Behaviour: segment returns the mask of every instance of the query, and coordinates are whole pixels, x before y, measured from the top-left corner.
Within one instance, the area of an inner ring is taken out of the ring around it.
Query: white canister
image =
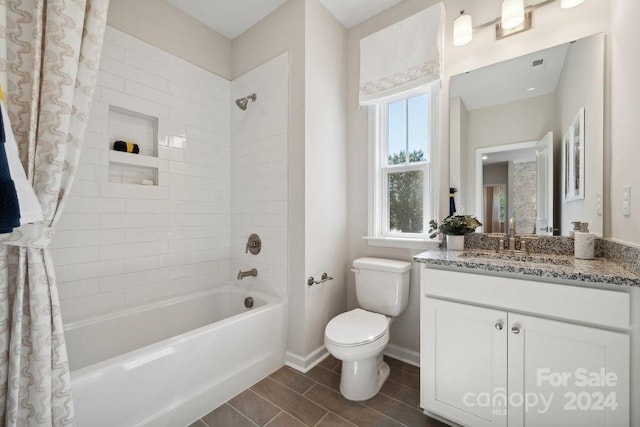
[[[574,254],[576,259],[588,259],[586,260],[594,259],[595,255],[595,236],[593,233],[585,232],[580,232],[576,231],[574,234]]]
[[[464,244],[465,236],[463,235],[446,235],[446,238],[447,250],[457,251],[461,251],[464,250]]]

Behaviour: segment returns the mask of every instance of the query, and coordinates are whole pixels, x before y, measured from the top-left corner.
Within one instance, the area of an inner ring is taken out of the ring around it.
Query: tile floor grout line
[[[313,403],[316,403],[305,397],[304,395],[304,394],[305,393],[312,388],[315,384],[311,386],[303,393],[300,393],[299,393],[286,385],[281,383],[270,377],[266,377],[278,384],[287,389],[300,396],[302,396]],[[274,405],[278,407],[280,406],[270,400],[265,396],[262,396],[258,391],[252,390],[262,397],[268,400],[274,404]],[[313,380],[316,384],[318,383],[314,381],[316,380],[310,379]]]
[[[281,413],[284,413],[290,416],[295,419],[301,423],[306,426],[310,426],[292,414],[281,408]],[[272,419],[270,422],[273,421]],[[264,426],[266,427],[266,425]],[[325,415],[326,417],[326,414]],[[323,417],[324,419],[324,416]],[[275,420],[275,417],[274,418]]]
[[[234,399],[246,391],[249,391],[253,393],[259,398],[272,405],[281,411],[283,410],[280,407],[269,401],[255,391],[249,388],[235,396],[227,401],[226,403],[234,409],[235,409],[239,412],[244,415],[244,413],[239,409],[241,408],[236,408],[230,401]],[[267,424],[273,420],[279,413],[277,414],[267,422]],[[253,423],[256,424],[257,426],[257,423]]]
[[[411,406],[404,402],[396,398],[381,391],[378,393],[381,394],[411,409],[415,409],[414,410],[420,411],[419,407],[415,407]]]
[[[324,419],[330,415],[328,414],[332,414],[339,418],[345,422],[348,423],[354,427],[358,427],[358,425],[354,423],[353,423],[344,417],[339,414],[336,413],[330,409],[328,409],[327,412],[323,418],[322,416],[322,420],[318,421],[318,424],[315,425],[317,426]]]
[[[272,405],[279,411],[275,416],[268,420],[264,427],[273,426],[275,419],[285,414],[306,426],[308,425],[282,408],[267,396],[262,394],[253,388],[256,384],[263,380],[268,379],[292,393],[303,398],[320,409],[327,411],[312,427],[316,427],[331,414],[338,418],[342,422],[354,427],[361,427],[328,408],[307,396],[318,385],[334,394],[338,394],[344,399],[340,392],[329,386],[304,373],[291,369],[291,374],[296,377],[301,376],[313,382],[307,389],[302,392],[297,391],[271,376],[273,374],[283,367],[281,367],[250,386],[245,390],[255,394],[257,398],[262,399],[266,402]],[[424,414],[420,407],[414,407],[403,401],[399,396],[395,397],[380,390],[378,393],[392,402],[403,405],[399,408],[404,408],[415,411],[429,419],[428,415]],[[394,418],[363,402],[359,402],[351,401],[362,408],[371,411],[399,426],[408,426],[403,422]],[[396,371],[401,371],[403,376],[407,378],[421,378],[419,371],[417,374],[409,370],[403,369],[402,364],[393,367]],[[394,384],[404,390],[415,393],[421,390],[390,378],[387,381]],[[249,421],[252,426],[258,426],[258,424],[252,420],[240,410],[231,404],[230,400],[223,403]],[[313,367],[319,367],[326,372],[330,374],[340,374],[340,365],[339,362],[331,369],[319,364]],[[200,417],[196,422],[200,422],[202,427],[211,427]]]
[[[300,393],[277,381],[270,377],[266,377],[278,384],[315,405],[320,408],[328,411],[328,409],[322,406],[310,399],[305,395]],[[255,390],[251,390],[257,394],[262,397],[266,400],[271,403],[282,411],[288,414],[305,425],[308,425],[282,408],[275,402],[271,400],[266,396],[264,396]],[[304,392],[306,393],[317,384],[317,382]]]
[[[371,410],[384,417],[401,426],[408,427],[407,425],[387,415],[380,412],[375,409],[368,406],[358,401],[351,401],[363,407],[363,408]],[[335,393],[335,390],[332,389],[322,384],[318,383],[318,385],[328,389],[328,390]],[[317,404],[323,408],[325,408],[325,407]],[[338,391],[338,394],[342,395]],[[331,409],[327,408],[325,409],[329,410]]]
[[[237,412],[243,417],[247,419],[250,423],[257,427],[259,427],[257,423],[253,422],[250,418],[227,402],[225,402],[228,406]]]
[[[277,407],[280,411],[281,412],[279,412],[262,427],[266,427],[281,414],[284,412],[281,408]]]
[[[329,412],[328,410],[327,413],[312,427],[317,427],[322,421],[323,420],[328,416]]]
[[[264,378],[269,378],[275,382],[281,385],[298,394],[302,395],[304,392],[303,393],[299,393],[295,390],[289,387],[285,384],[270,376]],[[314,382],[314,383],[318,383],[317,382],[316,380],[312,378],[307,376],[306,374],[301,374],[303,373],[296,372],[296,374],[308,379]],[[305,392],[309,390],[315,384],[312,384]],[[278,371],[274,371],[274,373],[276,372]],[[293,371],[293,368],[289,368],[292,369]]]

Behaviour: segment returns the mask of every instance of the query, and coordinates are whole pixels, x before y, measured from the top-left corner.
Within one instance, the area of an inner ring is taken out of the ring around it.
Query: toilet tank
[[[355,282],[356,294],[359,305],[363,309],[393,317],[398,316],[407,306],[409,293],[411,262],[377,258],[360,258],[353,261],[353,267],[355,274]]]

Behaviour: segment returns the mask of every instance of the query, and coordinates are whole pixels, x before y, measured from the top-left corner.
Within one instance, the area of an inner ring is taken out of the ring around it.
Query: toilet
[[[356,401],[366,400],[376,395],[388,377],[390,370],[388,365],[383,360],[383,351],[389,341],[389,324],[407,307],[409,291],[411,262],[375,258],[360,258],[353,261],[353,270],[355,274],[355,286],[357,299],[360,307],[334,317],[326,326],[324,342],[327,349],[334,357],[342,361],[340,391],[345,398]]]

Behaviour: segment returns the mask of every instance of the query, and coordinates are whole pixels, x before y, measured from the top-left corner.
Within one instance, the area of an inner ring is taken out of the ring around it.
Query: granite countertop
[[[414,256],[414,261],[431,266],[440,266],[468,272],[489,274],[493,273],[506,274],[561,280],[565,280],[625,286],[640,286],[640,276],[634,274],[614,263],[601,258],[597,258],[593,260],[581,260],[565,255],[548,255],[543,254],[521,255],[496,254],[491,252],[470,250],[460,251],[449,251],[440,249],[427,251]]]

